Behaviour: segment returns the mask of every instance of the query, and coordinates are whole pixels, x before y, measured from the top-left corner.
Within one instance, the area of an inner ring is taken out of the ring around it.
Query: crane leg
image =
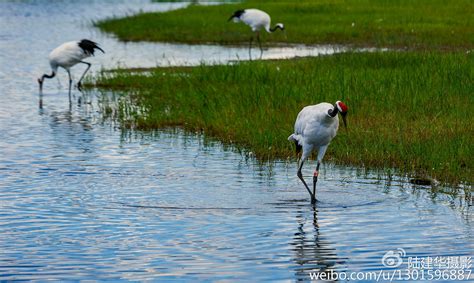
[[[254,36],[250,37],[249,46],[249,59],[251,62],[252,59],[251,55],[251,51],[252,45],[253,37]]]
[[[86,70],[84,72],[80,78],[77,84],[77,87],[80,91],[81,89],[81,82],[85,75],[87,73],[91,66],[91,64],[87,62],[81,61],[80,63],[86,64],[87,66]]]
[[[319,161],[313,175],[313,190],[311,202],[314,204],[316,201],[315,195],[316,193],[316,185],[319,173],[320,162]]]
[[[312,201],[314,198],[314,197],[313,193],[312,193],[304,179],[301,171],[304,163],[304,159],[302,159],[298,170],[297,173],[297,175],[304,185],[307,190],[311,196]]]
[[[257,39],[261,53],[260,54],[260,59],[262,59],[263,51],[260,38],[259,33],[257,33]]]
[[[68,93],[69,97],[69,101],[71,104],[71,93],[72,79],[71,75],[70,70],[67,70],[67,71],[69,78],[69,88]]]

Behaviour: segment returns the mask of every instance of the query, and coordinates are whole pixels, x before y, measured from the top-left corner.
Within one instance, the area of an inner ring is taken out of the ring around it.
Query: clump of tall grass
[[[447,49],[468,50],[474,48],[474,29],[473,16],[474,6],[471,0],[446,1],[442,0],[392,0],[388,1],[372,0],[360,0],[272,1],[250,0],[239,3],[208,6],[191,5],[186,8],[162,13],[146,13],[124,18],[99,21],[96,25],[104,31],[113,33],[120,39],[126,41],[155,41],[189,43],[247,44],[251,31],[246,25],[227,22],[228,17],[237,9],[252,8],[259,8],[269,13],[274,23],[281,22],[285,24],[286,33],[263,34],[265,44],[286,43],[325,44],[340,44],[357,46],[392,47],[406,47],[412,49]]]
[[[167,126],[180,126],[190,130],[202,131],[223,141],[245,147],[252,151],[261,159],[286,158],[294,156],[294,147],[286,139],[292,132],[296,115],[305,105],[342,100],[349,106],[348,130],[341,129],[327,152],[327,159],[340,163],[376,168],[397,168],[410,174],[429,176],[448,183],[466,182],[472,184],[474,130],[471,106],[474,105],[474,84],[473,77],[474,55],[467,53],[422,52],[418,53],[386,52],[382,53],[350,53],[331,56],[290,60],[245,62],[221,66],[176,67],[152,69],[146,76],[125,71],[104,74],[97,81],[97,87],[136,93],[136,101],[146,112],[137,116],[133,124],[138,128],[149,129]]]

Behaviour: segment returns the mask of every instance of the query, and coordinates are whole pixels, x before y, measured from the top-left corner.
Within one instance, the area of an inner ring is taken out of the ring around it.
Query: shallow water
[[[295,162],[280,161],[262,166],[253,159],[202,136],[171,129],[154,132],[127,132],[103,115],[103,97],[114,99],[114,93],[103,94],[96,92],[82,94],[75,90],[73,104],[69,106],[65,76],[46,82],[43,108],[39,110],[36,77],[48,70],[47,53],[62,41],[86,37],[99,41],[107,53],[90,59],[95,70],[112,67],[119,63],[130,67],[200,62],[204,58],[216,61],[235,60],[235,53],[246,54],[247,49],[165,44],[122,44],[90,27],[91,20],[143,10],[164,10],[185,5],[181,3],[151,3],[136,0],[127,1],[0,1],[0,150],[0,280],[45,279],[79,280],[83,279],[235,281],[286,280],[310,280],[309,272],[346,272],[393,271],[380,262],[388,250],[405,249],[404,268],[409,257],[448,257],[471,256],[474,250],[472,197],[464,194],[443,194],[426,187],[413,186],[401,177],[387,178],[362,170],[325,164],[322,169],[318,192],[319,203],[314,209],[309,203],[309,197],[297,178]],[[309,182],[313,164],[308,163],[305,173]],[[79,77],[81,67],[73,71]]]

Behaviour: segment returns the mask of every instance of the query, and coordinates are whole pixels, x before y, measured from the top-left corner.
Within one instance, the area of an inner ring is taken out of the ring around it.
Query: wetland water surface
[[[94,92],[84,95],[74,90],[74,99],[83,101],[69,106],[64,71],[60,83],[55,79],[46,82],[43,108],[39,110],[36,77],[48,70],[47,53],[62,41],[84,38],[96,39],[107,52],[89,60],[95,69],[123,64],[131,67],[163,64],[185,62],[197,63],[204,58],[217,61],[235,59],[235,51],[246,54],[247,49],[155,44],[122,44],[90,27],[90,20],[142,10],[166,10],[184,5],[138,1],[1,1],[0,6],[0,150],[0,280],[57,279],[69,280],[94,279],[143,280],[147,279],[204,280],[310,280],[309,272],[367,272],[393,269],[382,265],[382,258],[388,251],[402,248],[406,253],[401,268],[407,268],[407,257],[471,257],[474,249],[474,228],[471,196],[439,194],[428,188],[413,187],[402,178],[382,179],[372,174],[362,174],[351,168],[327,165],[323,167],[318,191],[320,202],[315,209],[310,205],[307,193],[296,177],[296,162],[279,162],[261,167],[253,159],[226,149],[219,143],[175,130],[130,133],[118,129],[101,114],[101,94]],[[78,65],[73,71],[77,78],[82,70]],[[305,176],[311,177],[311,166],[307,166]]]

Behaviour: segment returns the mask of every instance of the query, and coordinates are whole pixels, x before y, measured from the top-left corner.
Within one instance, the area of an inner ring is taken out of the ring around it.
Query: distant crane
[[[294,133],[289,136],[287,140],[295,142],[297,154],[303,149],[298,170],[297,175],[311,195],[311,203],[316,203],[316,185],[319,173],[319,168],[326,151],[331,141],[336,135],[339,125],[338,112],[342,116],[345,127],[346,125],[346,116],[348,108],[343,102],[338,101],[333,105],[325,102],[314,105],[304,107],[299,113],[296,120],[294,128]],[[318,149],[317,162],[317,166],[313,175],[313,191],[310,190],[303,177],[301,170],[305,161],[310,155],[312,151]]]
[[[284,26],[282,23],[278,23],[272,28],[270,28],[271,19],[269,15],[265,12],[257,9],[246,9],[242,10],[235,11],[228,21],[233,19],[236,23],[241,21],[247,25],[251,27],[252,31],[256,34],[257,41],[258,41],[261,53],[259,58],[262,58],[263,52],[260,39],[260,31],[263,27],[268,33],[272,33],[279,29],[284,30]],[[249,56],[251,61],[251,49],[253,38],[253,34],[250,39],[249,46]]]
[[[41,78],[38,78],[39,87],[41,93],[42,89],[44,78],[52,78],[56,75],[58,67],[62,67],[67,71],[69,78],[69,95],[71,91],[72,80],[70,70],[71,67],[79,63],[82,63],[87,65],[86,69],[80,78],[77,84],[78,89],[81,90],[81,81],[91,66],[91,64],[82,60],[86,58],[94,55],[95,49],[97,49],[104,53],[105,53],[96,43],[87,39],[83,39],[80,41],[72,41],[64,43],[59,46],[52,51],[49,55],[49,61],[52,71],[51,75],[43,74]]]

